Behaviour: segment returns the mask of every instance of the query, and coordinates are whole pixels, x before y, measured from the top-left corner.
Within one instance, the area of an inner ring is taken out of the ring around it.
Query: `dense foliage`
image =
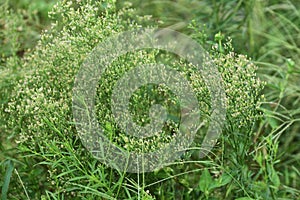
[[[208,156],[199,160],[197,156],[199,151],[202,137],[200,130],[193,146],[182,159],[171,165],[155,172],[139,174],[124,173],[110,168],[99,162],[84,148],[79,139],[72,119],[72,90],[75,77],[82,63],[96,45],[107,38],[121,32],[144,26],[159,27],[167,26],[170,22],[160,18],[158,23],[153,23],[159,16],[158,9],[154,8],[153,18],[144,14],[141,10],[132,8],[136,4],[116,2],[112,0],[103,0],[99,1],[86,0],[82,1],[62,1],[56,4],[49,13],[52,23],[41,34],[33,50],[28,49],[27,43],[28,33],[36,35],[35,31],[31,32],[23,14],[9,11],[7,2],[1,5],[2,10],[8,10],[1,17],[1,26],[2,52],[0,82],[1,96],[0,129],[8,137],[13,138],[13,142],[5,145],[1,144],[1,149],[13,148],[15,153],[3,153],[3,159],[1,172],[6,179],[1,180],[3,199],[6,192],[9,199],[27,198],[32,199],[67,199],[71,198],[88,199],[256,199],[298,198],[299,194],[297,182],[300,173],[294,166],[292,174],[282,181],[282,175],[275,167],[278,162],[278,137],[297,121],[297,109],[288,113],[284,106],[289,99],[298,97],[288,97],[288,84],[295,84],[289,79],[295,79],[294,73],[298,73],[293,57],[282,62],[288,69],[280,74],[283,81],[271,70],[267,73],[259,72],[262,78],[267,81],[267,87],[264,91],[267,100],[261,97],[264,84],[256,75],[257,65],[267,65],[262,61],[251,61],[248,56],[236,53],[233,47],[240,39],[236,37],[226,39],[219,31],[223,29],[236,36],[230,29],[217,20],[213,26],[204,27],[201,13],[194,12],[193,17],[181,31],[189,35],[207,49],[223,79],[227,100],[226,124],[218,143]],[[119,130],[109,110],[111,90],[115,82],[134,66],[147,63],[159,63],[162,59],[175,69],[181,72],[191,83],[204,113],[209,113],[209,96],[200,74],[193,67],[165,52],[154,50],[128,54],[117,59],[99,81],[97,107],[99,123],[106,127],[108,136],[113,137],[113,142],[128,150],[138,150],[149,151],[160,147],[172,137],[169,129],[148,140],[136,140]],[[163,102],[162,97],[170,97],[171,93],[165,88],[150,86],[154,90],[144,96],[148,88],[141,89],[132,99],[132,109],[137,121],[148,122],[149,99],[155,97],[157,102]],[[252,49],[256,47],[252,41],[254,36],[250,34],[249,47],[252,56],[257,56]],[[230,4],[214,4],[215,12],[223,6],[227,9]],[[288,137],[290,141],[297,137],[297,126],[293,127],[294,138]],[[173,104],[173,98],[167,98],[166,105]],[[276,83],[280,91],[277,101],[276,92]],[[298,40],[290,35],[296,47]],[[297,152],[297,142],[294,148],[288,152]],[[244,10],[252,7],[245,2]],[[239,13],[235,9],[241,9],[237,6],[231,14]],[[298,157],[291,163],[299,163]],[[283,173],[289,173],[285,165]],[[279,13],[280,19],[288,20]],[[244,21],[231,21],[237,24]],[[241,45],[235,45],[239,50]]]

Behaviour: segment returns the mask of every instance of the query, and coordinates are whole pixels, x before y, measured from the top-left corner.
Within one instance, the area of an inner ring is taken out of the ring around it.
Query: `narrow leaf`
[[[10,160],[9,160],[4,164],[7,166],[6,171],[4,178],[4,183],[2,187],[2,189],[1,200],[5,200],[7,199],[7,195],[10,181],[12,175],[13,167],[14,169],[13,162]]]

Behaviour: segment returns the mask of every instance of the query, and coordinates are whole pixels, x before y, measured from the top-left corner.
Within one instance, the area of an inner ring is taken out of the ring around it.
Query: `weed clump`
[[[143,17],[135,17],[136,21],[130,20],[131,8],[125,8],[117,11],[114,0],[107,0],[97,1],[87,0],[85,1],[62,1],[55,6],[50,14],[54,22],[49,30],[44,31],[34,53],[24,58],[24,66],[29,67],[33,70],[18,82],[13,96],[6,111],[11,115],[9,126],[14,127],[19,136],[20,150],[24,153],[29,154],[47,166],[48,177],[50,184],[48,190],[53,190],[58,194],[62,193],[71,196],[81,190],[83,185],[88,184],[91,189],[90,193],[77,195],[99,195],[105,198],[109,196],[117,198],[125,198],[126,194],[115,194],[113,188],[107,192],[107,188],[103,187],[99,189],[99,182],[105,182],[104,186],[110,184],[103,174],[108,171],[106,167],[96,161],[85,150],[77,136],[72,116],[72,90],[75,77],[82,63],[87,56],[98,43],[115,34],[135,28],[140,28],[138,20],[144,21]],[[257,109],[263,85],[256,76],[256,66],[245,56],[234,53],[230,41],[224,44],[221,39],[216,38],[209,52],[223,79],[227,101],[227,131],[237,130],[249,132],[259,115]],[[118,129],[109,111],[111,89],[117,79],[134,66],[147,63],[156,63],[161,56],[161,52],[154,50],[149,52],[145,51],[127,55],[116,60],[105,75],[105,79],[100,79],[100,85],[98,90],[97,111],[99,123],[110,131],[106,134],[113,133],[114,143],[121,145],[127,150],[141,149],[141,141],[130,138],[123,132],[113,131]],[[166,55],[174,69],[178,69],[191,82],[199,100],[207,101],[209,95],[200,73],[181,61],[173,61],[171,55]],[[149,151],[162,147],[163,143],[170,141],[173,137],[168,134],[177,128],[171,123],[165,131],[150,140],[144,151]],[[133,111],[136,115],[137,121],[147,121],[147,108],[132,107]],[[155,88],[155,97],[172,95],[166,88]],[[199,42],[203,41],[203,35],[195,31],[194,38]],[[133,98],[133,102],[144,102],[137,92]],[[199,104],[205,113],[209,113],[209,104]],[[118,182],[118,173],[114,173],[112,180]],[[191,24],[191,29],[196,30],[197,24]],[[174,103],[172,99],[168,102],[164,102],[169,105]],[[138,117],[141,113],[146,115],[143,117]],[[151,97],[149,93],[146,99]],[[114,195],[124,195],[119,197]]]

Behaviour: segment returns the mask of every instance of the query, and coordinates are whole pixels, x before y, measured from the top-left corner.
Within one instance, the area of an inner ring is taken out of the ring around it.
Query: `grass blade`
[[[1,200],[5,200],[7,199],[7,195],[10,181],[12,174],[14,166],[12,161],[10,160],[9,160],[4,164],[7,166],[6,171],[4,178],[4,183],[2,187]]]

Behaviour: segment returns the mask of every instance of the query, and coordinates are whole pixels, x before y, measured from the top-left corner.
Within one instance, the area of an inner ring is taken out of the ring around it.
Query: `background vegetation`
[[[28,80],[29,74],[39,75],[42,79],[36,79],[38,84],[47,84],[48,77],[44,73],[41,60],[43,53],[55,53],[57,47],[43,49],[47,42],[56,44],[44,30],[53,30],[54,25],[58,31],[54,36],[59,38],[59,34],[66,32],[70,35],[67,28],[72,28],[67,18],[56,18],[59,24],[47,17],[56,2],[43,0],[33,1],[1,1],[0,10],[0,51],[1,55],[0,66],[0,140],[0,177],[1,199],[67,199],[71,197],[81,199],[291,199],[300,199],[300,153],[299,148],[300,136],[299,132],[300,124],[300,65],[300,1],[275,0],[263,1],[256,0],[202,1],[198,0],[190,1],[186,0],[146,1],[139,0],[117,1],[116,8],[108,8],[106,2],[97,4],[102,12],[107,10],[106,17],[111,16],[108,21],[95,25],[95,29],[91,29],[90,41],[95,39],[97,28],[101,27],[108,32],[100,33],[104,36],[110,35],[113,31],[121,31],[122,27],[116,25],[127,25],[121,19],[129,19],[145,26],[169,27],[193,36],[203,45],[209,48],[215,44],[222,44],[224,49],[216,49],[215,53],[216,57],[226,57],[225,47],[229,45],[227,37],[232,38],[232,45],[236,53],[247,55],[258,68],[257,75],[267,83],[263,91],[264,97],[260,102],[259,109],[262,113],[255,123],[248,123],[247,129],[226,130],[216,147],[205,160],[190,159],[195,163],[178,163],[155,172],[140,175],[121,173],[100,164],[86,152],[75,149],[82,146],[76,137],[58,136],[47,143],[33,140],[30,147],[18,144],[21,132],[29,132],[24,129],[26,122],[21,120],[22,113],[13,117],[9,111],[12,100],[23,101],[18,92],[20,88],[27,88],[23,80]],[[60,114],[53,113],[59,120],[47,118],[44,122],[44,133],[57,134],[68,126],[58,122],[63,121]],[[88,45],[83,42],[74,46],[79,52],[69,55],[75,57],[87,51]],[[63,13],[68,7],[55,8],[56,13]],[[35,90],[35,84],[28,86],[37,94],[42,93]],[[114,30],[105,29],[107,25],[116,26]],[[42,116],[44,111],[35,111]],[[91,25],[99,22],[90,21]],[[47,144],[47,149],[40,148]],[[121,15],[116,16],[117,9]],[[153,17],[136,17],[149,15]],[[48,65],[45,58],[44,66]],[[48,111],[54,108],[46,107]]]

